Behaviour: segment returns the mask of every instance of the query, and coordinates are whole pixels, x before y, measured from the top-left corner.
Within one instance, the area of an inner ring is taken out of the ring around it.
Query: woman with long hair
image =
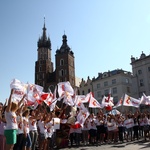
[[[5,111],[6,127],[4,133],[4,134],[6,138],[6,150],[12,150],[17,140],[17,132],[18,126],[16,118],[17,116],[16,117],[16,112],[18,108],[18,103],[14,102],[12,102],[12,95],[14,91],[12,88],[9,99],[8,100],[8,104]]]

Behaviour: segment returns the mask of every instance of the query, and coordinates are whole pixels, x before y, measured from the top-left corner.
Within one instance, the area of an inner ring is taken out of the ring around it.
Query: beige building
[[[146,56],[142,51],[142,53],[139,59],[137,58],[133,58],[135,57],[131,56],[131,61],[133,76],[133,93],[132,93],[134,97],[139,98],[143,95],[144,92],[146,95],[150,95],[150,55]]]
[[[76,77],[75,78],[75,86],[78,87],[80,86],[82,80],[80,79],[82,78]]]
[[[100,103],[104,95],[106,96],[110,93],[108,92],[111,91],[111,94],[114,98],[114,103],[117,103],[123,95],[123,94],[127,93],[125,94],[131,95],[132,86],[132,82],[131,80],[132,76],[131,72],[123,71],[125,70],[121,70],[117,69],[119,70],[115,70],[102,73],[99,73],[99,76],[95,79],[93,81],[93,88],[95,97]]]
[[[136,58],[132,56],[131,57],[131,61],[133,76],[133,80],[132,78],[133,84],[132,83],[133,88],[133,92],[132,93],[133,97],[137,98],[141,98],[141,96],[142,96],[144,92],[145,94],[145,95],[149,96],[150,94],[150,55],[146,56],[142,51],[141,57],[140,55],[140,58]],[[141,105],[141,111],[146,110],[144,109],[149,109],[149,106],[143,105]]]
[[[113,97],[114,104],[116,104],[125,93],[129,95],[131,95],[132,91],[132,76],[131,72],[128,72],[121,69],[117,69],[117,70],[110,71],[102,73],[99,73],[97,78],[94,79],[92,84],[93,86],[94,95],[97,100],[101,103],[103,96],[108,96],[109,92],[111,92],[111,96]],[[124,109],[126,109],[125,107]]]
[[[92,85],[92,81],[88,75],[88,77],[86,81],[82,78],[79,88],[78,93],[80,95],[85,95],[91,92],[93,92]]]

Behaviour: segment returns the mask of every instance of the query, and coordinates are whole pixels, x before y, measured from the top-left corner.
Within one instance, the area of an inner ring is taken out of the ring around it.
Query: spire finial
[[[44,16],[44,29],[45,27],[45,14]]]

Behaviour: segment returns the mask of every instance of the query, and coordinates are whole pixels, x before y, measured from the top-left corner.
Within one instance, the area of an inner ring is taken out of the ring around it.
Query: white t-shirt
[[[29,119],[25,117],[23,117],[23,119],[24,123],[25,121],[24,126],[26,133],[29,133]]]
[[[146,117],[143,118],[144,125],[148,125],[148,118]]]
[[[37,120],[35,119],[30,119],[31,115],[29,118],[29,129],[30,131],[37,130]]]
[[[47,131],[44,121],[39,120],[38,122],[38,126],[40,131],[40,133],[45,134],[46,134]]]
[[[51,121],[47,123],[46,124],[46,128],[47,128],[46,132],[46,136],[51,138],[55,130],[54,131],[54,127],[52,121]]]
[[[6,127],[5,130],[14,129],[18,129],[17,121],[16,117],[17,117],[15,112],[10,112],[12,111],[9,112],[5,111]]]
[[[17,116],[17,120],[18,128],[17,134],[22,134],[23,132],[23,122],[21,117],[19,116]]]
[[[128,128],[132,128],[134,126],[134,122],[132,118],[128,119],[127,118],[124,122],[124,126],[128,129]]]

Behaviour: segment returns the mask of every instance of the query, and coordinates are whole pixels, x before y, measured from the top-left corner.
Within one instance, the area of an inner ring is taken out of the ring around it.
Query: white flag
[[[140,104],[150,105],[150,96],[146,96],[143,92],[143,95],[140,100]]]
[[[22,82],[17,79],[13,79],[10,84],[10,88],[15,90],[14,91],[14,92],[12,96],[13,101],[20,101],[23,97],[25,93],[26,95],[27,88],[27,84],[26,84]]]
[[[101,104],[91,95],[93,94],[91,94],[89,103],[89,107],[94,108],[102,108]]]
[[[58,91],[59,97],[63,97],[61,96],[66,92],[68,92],[71,96],[74,95],[74,91],[69,81],[65,82],[61,82],[57,84],[58,86]]]
[[[137,107],[138,108],[140,104],[140,100],[136,99],[131,97],[126,94],[125,93],[123,104],[124,106],[128,106]]]

